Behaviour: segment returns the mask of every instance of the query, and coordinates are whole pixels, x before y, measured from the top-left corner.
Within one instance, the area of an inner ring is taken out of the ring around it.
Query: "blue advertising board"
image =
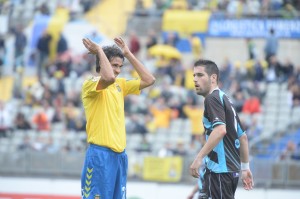
[[[293,39],[300,38],[300,20],[298,19],[286,20],[288,19],[215,19],[211,18],[209,22],[208,32],[207,36],[216,37],[230,37],[257,38],[266,37],[269,33],[270,28],[274,29],[277,36],[281,38],[289,38]]]

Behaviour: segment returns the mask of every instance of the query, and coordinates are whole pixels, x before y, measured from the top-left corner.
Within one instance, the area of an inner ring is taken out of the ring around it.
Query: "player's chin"
[[[199,90],[196,90],[197,95],[202,95],[202,94],[201,90],[197,89]]]

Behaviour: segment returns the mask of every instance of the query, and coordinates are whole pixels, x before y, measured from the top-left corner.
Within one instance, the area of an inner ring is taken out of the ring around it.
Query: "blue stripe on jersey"
[[[228,172],[227,166],[226,163],[225,155],[224,146],[223,140],[221,140],[218,145],[214,148],[214,150],[218,155],[218,163],[214,163],[216,162],[210,160],[208,156],[207,159],[208,157],[207,165],[208,169],[213,171],[217,173],[221,173]]]
[[[224,104],[223,97],[225,93],[223,91],[219,90],[219,94],[220,100],[221,101],[223,106],[224,106]]]
[[[225,148],[223,140],[223,138],[219,146],[218,147],[218,155],[219,163],[220,171],[223,172],[228,172],[226,161],[225,154]]]
[[[231,154],[232,153],[227,153],[227,157],[234,165],[235,163],[235,165],[238,169],[240,166],[240,162],[237,161]]]
[[[242,129],[240,125],[241,124],[238,124],[237,129],[237,133],[239,138],[240,137],[245,133]]]
[[[213,124],[213,127],[217,125],[223,125],[224,124],[225,126],[225,123],[223,122],[217,122]]]
[[[203,185],[204,179],[205,169],[200,169],[200,173],[199,171],[200,175],[200,177],[198,179],[198,187],[201,191],[203,189]]]
[[[204,125],[206,129],[208,129],[212,130],[212,123],[205,117],[203,117],[203,121],[202,119]]]

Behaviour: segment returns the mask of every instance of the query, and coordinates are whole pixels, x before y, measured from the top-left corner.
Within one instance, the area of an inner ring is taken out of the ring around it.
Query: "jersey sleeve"
[[[226,124],[225,117],[225,110],[223,106],[223,104],[219,98],[213,95],[209,95],[205,101],[205,108],[208,114],[209,119],[211,122],[213,127],[218,126],[216,125],[221,125]]]
[[[141,91],[140,90],[140,81],[142,81],[138,78],[134,78],[136,79],[124,79],[124,97],[130,94],[139,95]]]
[[[238,116],[236,117],[237,121],[237,125],[238,123],[237,128],[237,134],[239,138],[246,133],[246,132],[241,124],[241,122]]]
[[[102,91],[100,90],[95,89],[97,88],[98,81],[101,79],[98,77],[93,77],[85,81],[84,82],[82,88],[82,95],[83,97],[87,97],[95,95],[100,92]]]

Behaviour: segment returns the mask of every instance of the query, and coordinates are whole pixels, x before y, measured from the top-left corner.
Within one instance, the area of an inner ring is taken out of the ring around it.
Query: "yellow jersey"
[[[100,77],[92,77],[83,83],[82,90],[82,100],[85,111],[86,120],[87,120],[86,128],[87,138],[87,142],[93,144],[102,146],[107,147],[111,149],[116,152],[122,152],[126,147],[125,115],[124,112],[124,97],[129,94],[133,94],[140,95],[140,79],[133,79],[127,80],[123,78],[117,78],[114,84],[111,85],[104,89],[100,90],[96,89]]]

